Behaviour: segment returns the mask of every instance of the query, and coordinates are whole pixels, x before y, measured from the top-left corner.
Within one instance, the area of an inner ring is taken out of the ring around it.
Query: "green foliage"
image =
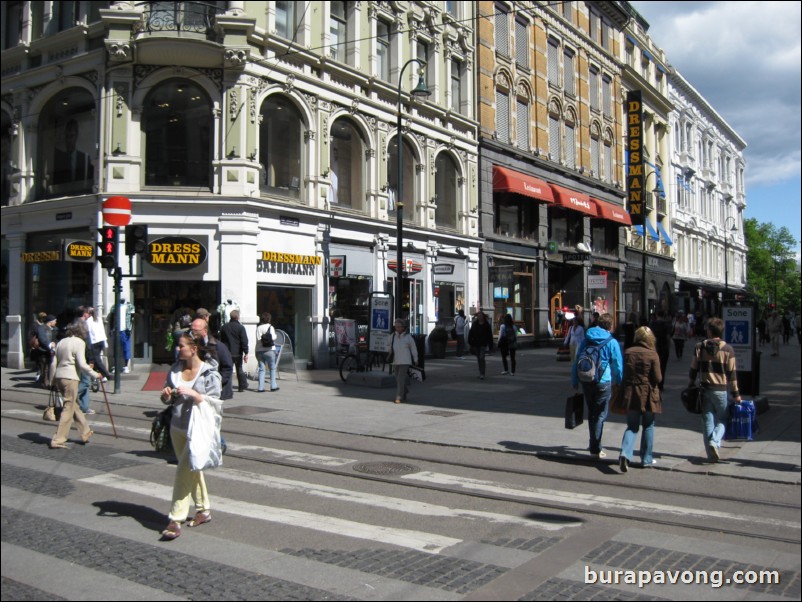
[[[745,239],[748,246],[747,261],[747,287],[757,298],[761,312],[774,302],[780,310],[791,310],[800,313],[802,296],[799,270],[796,258],[798,243],[786,226],[778,227],[770,223],[759,223],[755,218],[748,218],[744,224]]]

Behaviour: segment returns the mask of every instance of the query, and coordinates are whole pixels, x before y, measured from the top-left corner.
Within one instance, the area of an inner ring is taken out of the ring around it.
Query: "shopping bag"
[[[207,401],[193,406],[187,431],[189,450],[190,470],[199,471],[219,467],[222,463],[221,423],[222,419]]]
[[[573,429],[582,424],[584,420],[584,397],[582,393],[578,393],[568,397],[566,400],[565,411],[565,429]]]
[[[408,369],[408,377],[412,380],[417,382],[421,382],[425,381],[426,377],[424,370],[418,367],[410,366]]]

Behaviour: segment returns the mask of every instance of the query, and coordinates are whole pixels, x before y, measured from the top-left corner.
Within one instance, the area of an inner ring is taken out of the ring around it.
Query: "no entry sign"
[[[131,220],[131,203],[129,198],[120,196],[114,196],[105,200],[103,204],[103,215],[104,223],[114,226],[125,226],[129,224]]]

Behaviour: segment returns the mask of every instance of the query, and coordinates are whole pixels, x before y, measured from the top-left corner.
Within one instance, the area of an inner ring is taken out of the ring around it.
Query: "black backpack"
[[[268,328],[261,336],[261,342],[263,346],[268,348],[274,346],[274,340],[271,331],[272,327],[268,324]]]

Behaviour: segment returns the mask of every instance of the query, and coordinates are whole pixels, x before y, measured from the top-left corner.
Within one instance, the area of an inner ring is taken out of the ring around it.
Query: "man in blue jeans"
[[[73,323],[79,323],[81,336],[86,345],[86,355],[85,359],[90,366],[94,367],[95,360],[89,335],[89,326],[87,322],[90,315],[89,307],[85,306],[78,306],[75,311]],[[89,394],[91,383],[91,378],[83,372],[79,370],[80,379],[78,387],[77,399],[79,407],[84,414],[90,415],[95,414],[94,410],[90,408],[90,399]]]
[[[735,403],[740,403],[741,399],[737,383],[735,350],[721,338],[724,332],[724,321],[716,317],[708,320],[707,331],[708,338],[696,345],[689,375],[689,386],[693,386],[698,376],[704,391],[702,420],[703,418],[704,439],[708,460],[716,464],[720,459],[720,448],[728,417],[728,390]]]
[[[591,382],[581,382],[586,404],[588,409],[589,449],[592,456],[600,459],[607,457],[601,445],[604,424],[608,411],[608,404],[611,397],[612,385],[621,383],[623,375],[623,359],[619,343],[611,333],[614,325],[613,316],[605,312],[598,318],[598,325],[588,329],[577,350],[576,358],[572,365],[572,383],[575,389],[579,388],[580,381],[577,365],[583,354],[584,349],[589,346],[599,346],[599,351],[597,368],[598,374]]]

